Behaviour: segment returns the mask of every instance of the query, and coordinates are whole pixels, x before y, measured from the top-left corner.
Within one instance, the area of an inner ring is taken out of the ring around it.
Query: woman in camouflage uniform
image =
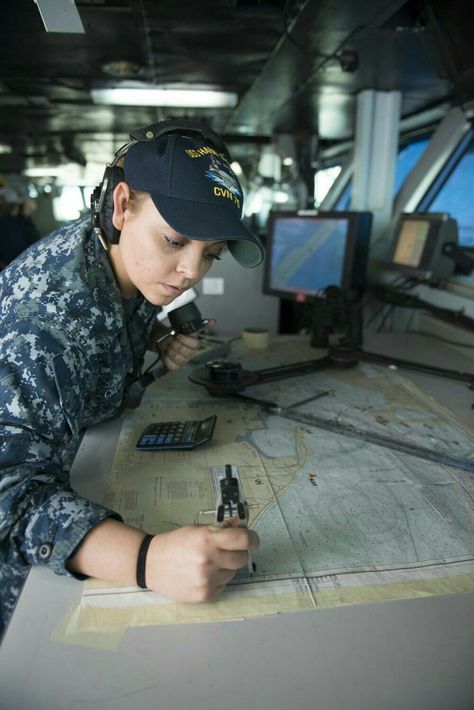
[[[103,185],[93,224],[85,220],[62,228],[32,246],[0,274],[0,634],[6,624],[31,565],[44,565],[59,575],[94,576],[125,584],[137,584],[137,559],[140,559],[139,581],[147,587],[181,601],[208,601],[217,598],[239,567],[247,564],[247,551],[259,542],[254,532],[239,528],[184,527],[169,533],[145,537],[143,531],[125,525],[115,512],[79,496],[70,486],[69,471],[85,428],[120,413],[130,372],[138,376],[159,306],[166,305],[201,279],[226,247],[243,266],[256,266],[264,257],[260,242],[241,222],[243,192],[223,153],[201,135],[166,133],[158,137],[149,131],[123,148],[123,168],[115,167]],[[180,368],[196,351],[197,341],[182,335],[167,339],[160,355],[168,369]]]

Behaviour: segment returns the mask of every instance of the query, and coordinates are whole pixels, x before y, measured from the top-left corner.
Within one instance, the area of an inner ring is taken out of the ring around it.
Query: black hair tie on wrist
[[[154,536],[147,533],[143,539],[140,546],[137,559],[136,578],[137,584],[140,588],[144,589],[148,588],[146,586],[145,574],[146,570],[146,559],[148,548]]]

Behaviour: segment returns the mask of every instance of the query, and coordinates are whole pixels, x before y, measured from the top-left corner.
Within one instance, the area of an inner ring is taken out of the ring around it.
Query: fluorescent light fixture
[[[78,10],[73,0],[35,0],[46,30],[48,32],[75,33],[85,33],[84,27],[81,20]]]
[[[191,86],[189,88],[182,85],[152,85],[135,82],[110,87],[96,87],[91,90],[92,101],[97,104],[142,106],[179,107],[212,108],[232,108],[236,106],[238,99],[237,93],[210,88]]]
[[[87,187],[91,185],[97,185],[100,181],[104,171],[103,163],[97,163],[90,160],[85,167],[81,166],[76,163],[69,163],[53,166],[30,166],[23,170],[23,175],[29,178],[35,179],[50,178],[54,180],[56,186],[76,186]]]
[[[57,166],[43,166],[41,167],[33,167],[23,170],[23,174],[27,177],[33,178],[52,177],[57,177],[61,172],[61,167]]]

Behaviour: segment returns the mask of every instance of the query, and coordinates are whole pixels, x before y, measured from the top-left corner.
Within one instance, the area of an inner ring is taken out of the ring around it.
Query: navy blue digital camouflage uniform
[[[122,299],[106,253],[86,222],[82,221],[63,228],[33,245],[0,274],[0,636],[12,611],[30,566],[40,564],[59,574],[67,575],[66,563],[90,529],[113,512],[76,494],[70,487],[69,472],[85,427],[116,416],[121,409],[127,375],[139,371],[157,308],[140,297],[127,302]]]

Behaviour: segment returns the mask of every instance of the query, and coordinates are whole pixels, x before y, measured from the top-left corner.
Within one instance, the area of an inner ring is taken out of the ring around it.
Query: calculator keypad
[[[204,420],[160,422],[149,425],[142,434],[137,444],[137,448],[144,450],[172,449],[173,448],[191,448],[211,438],[216,418],[214,415]]]

